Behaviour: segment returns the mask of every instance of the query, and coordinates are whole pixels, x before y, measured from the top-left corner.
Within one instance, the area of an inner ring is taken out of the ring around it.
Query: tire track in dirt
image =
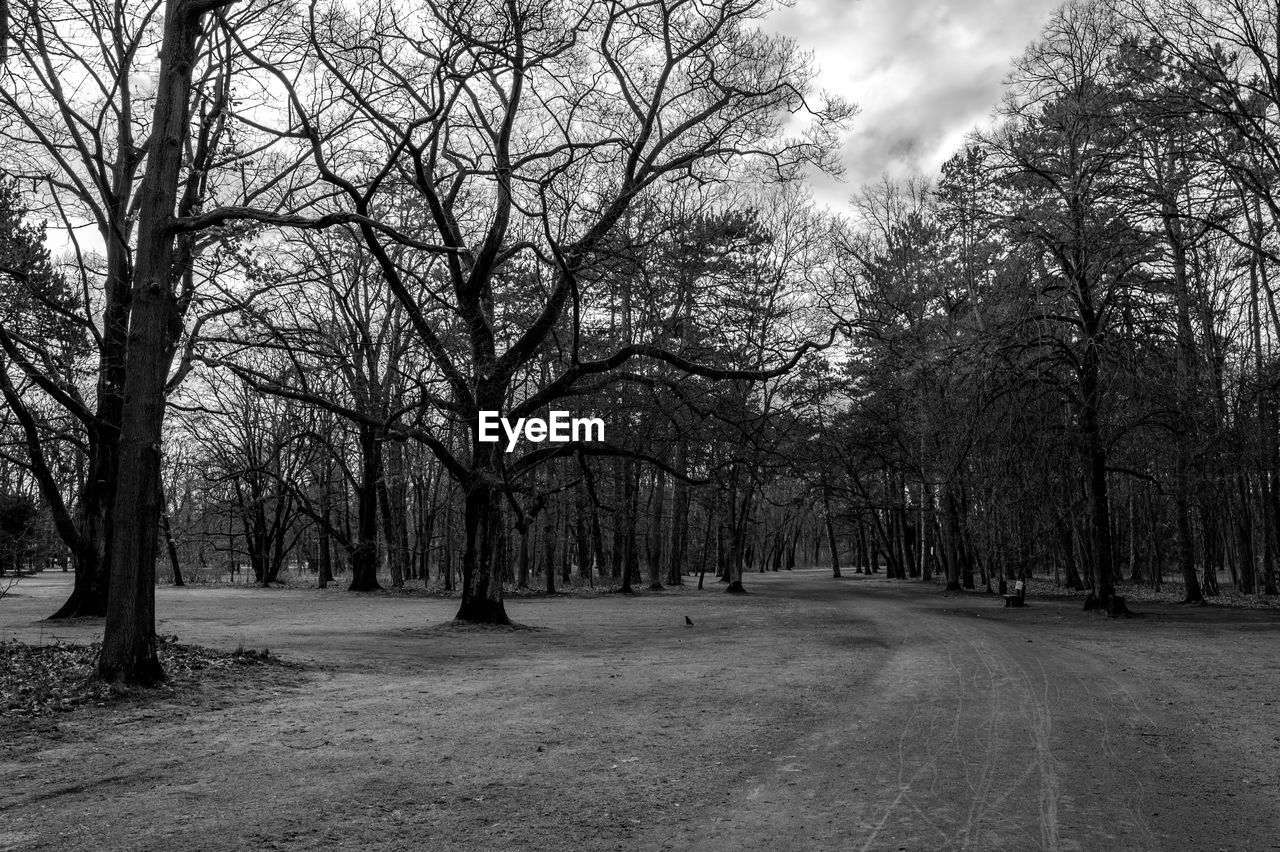
[[[749,803],[718,816],[703,831],[687,838],[689,849],[1017,849],[1073,850],[1103,848],[1150,850],[1174,848],[1147,820],[1150,804],[1139,759],[1151,760],[1130,723],[1135,716],[1147,727],[1157,722],[1128,688],[1113,677],[1108,664],[1068,643],[1040,641],[1031,626],[982,617],[992,599],[966,595],[961,612],[956,600],[919,587],[906,594],[875,587],[872,600],[848,599],[867,629],[883,637],[891,650],[877,674],[861,694],[850,696],[849,714],[802,738],[790,747],[807,773],[784,780],[777,775],[753,786]]]
[[[894,717],[909,707],[909,721],[900,732],[896,759],[899,775],[915,770],[889,802],[873,795],[863,807],[868,814],[880,813],[871,830],[865,831],[860,848],[868,850],[904,843],[911,848],[989,848],[1001,842],[1016,848],[1061,849],[1058,820],[1059,777],[1052,749],[1053,727],[1049,682],[1040,683],[997,644],[956,624],[916,619],[880,677],[876,716],[892,729]],[[870,767],[885,759],[871,748],[863,757]],[[1029,799],[1036,805],[1034,814],[1018,803]]]

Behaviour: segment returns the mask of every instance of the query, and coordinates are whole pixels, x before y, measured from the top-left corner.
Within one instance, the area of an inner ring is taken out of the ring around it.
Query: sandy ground
[[[1145,617],[1116,621],[1078,611],[1078,601],[1037,599],[1025,610],[1002,609],[998,598],[867,578],[832,579],[821,570],[748,577],[749,596],[680,590],[634,596],[510,600],[508,612],[528,630],[458,629],[448,626],[455,602],[421,597],[219,587],[159,589],[160,631],[226,650],[241,645],[310,664],[306,671],[197,690],[151,704],[79,709],[44,723],[0,719],[0,848],[63,850],[129,849],[654,850],[1255,850],[1280,849],[1280,616],[1276,612],[1145,605]],[[40,621],[67,592],[64,577],[26,579],[0,606],[0,639],[93,641],[101,624],[54,625]]]

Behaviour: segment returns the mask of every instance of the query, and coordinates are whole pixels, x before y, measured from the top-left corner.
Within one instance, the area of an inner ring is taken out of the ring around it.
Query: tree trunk
[[[319,589],[325,589],[333,579],[332,572],[332,544],[327,528],[322,527],[317,530],[319,540],[318,545],[319,551],[318,584]],[[322,509],[323,516],[326,526],[329,520],[329,509],[326,504]]]
[[[526,514],[517,519],[517,531],[520,535],[520,539],[516,585],[516,589],[525,590],[529,588],[530,565],[531,556],[530,551],[530,537],[532,533],[533,518]]]
[[[585,493],[585,487],[581,487],[574,490],[575,507],[573,523],[573,527],[580,580],[584,581],[589,585],[593,585],[593,573],[591,568],[593,557],[591,538],[588,519],[589,513],[589,502]]]
[[[625,550],[623,540],[625,533],[624,509],[628,502],[626,486],[627,466],[620,460],[615,460],[611,485],[612,503],[609,510],[611,530],[610,574],[614,580],[622,578],[625,560]],[[629,591],[629,585],[624,583],[625,590]]]
[[[943,524],[943,545],[946,577],[945,591],[960,591],[962,587],[959,555],[958,554],[955,516],[956,512],[956,503],[949,480],[942,485],[944,492],[943,498],[946,515]]]
[[[968,526],[968,497],[963,482],[960,483],[958,495],[951,493],[952,507],[948,514],[956,554],[960,563],[960,574],[962,587],[967,590],[974,590],[976,586],[974,576],[974,561],[972,551],[968,544],[966,533]]]
[[[409,555],[407,505],[408,501],[405,480],[404,447],[401,442],[389,442],[381,455],[381,475],[378,480],[378,492],[388,567],[393,588],[402,588],[407,574],[411,571]]]
[[[600,517],[601,509],[594,473],[586,462],[585,456],[579,454],[578,459],[590,507],[590,523],[592,547],[592,556],[589,564],[584,565],[583,570],[589,582],[593,573],[597,573],[603,578],[604,568],[606,564],[602,526]]]
[[[139,193],[137,262],[133,282],[124,389],[124,414],[119,445],[119,478],[115,499],[110,585],[103,643],[96,670],[103,680],[151,684],[165,678],[155,647],[154,576],[160,511],[159,496],[165,387],[176,344],[182,330],[174,286],[175,234],[167,225],[175,210],[188,123],[188,97],[200,34],[202,13],[225,3],[171,0],[167,4],[146,176]]]
[[[731,491],[729,503],[731,507],[724,578],[728,584],[724,591],[733,594],[742,594],[746,591],[743,585],[743,570],[746,557],[746,530],[754,496],[752,486],[749,481],[742,489],[742,499],[738,502],[735,491]]]
[[[115,224],[105,242],[106,270],[97,389],[97,406],[92,424],[87,427],[88,447],[85,476],[76,513],[79,545],[68,542],[76,566],[73,590],[68,600],[49,619],[104,616],[106,612],[110,572],[115,491],[118,475],[118,446],[124,413],[125,350],[127,345],[129,313],[132,294],[132,279],[129,240],[129,193],[121,193],[117,208],[110,213]],[[134,157],[122,144],[118,156],[118,174],[124,181],[129,168],[121,159]]]
[[[181,587],[185,585],[181,571],[179,557],[175,541],[172,533],[166,498],[162,490],[159,496],[161,508],[160,523],[172,569],[173,583],[174,587]]]
[[[1100,357],[1097,350],[1097,331],[1086,322],[1086,348],[1081,364],[1081,379],[1082,401],[1080,416],[1080,427],[1086,456],[1086,478],[1090,511],[1089,515],[1090,553],[1094,581],[1092,595],[1086,599],[1086,606],[1104,609],[1111,614],[1117,614],[1124,611],[1124,601],[1115,595],[1107,473],[1107,449],[1101,430],[1098,407],[1101,393],[1099,386]]]
[[[1196,424],[1192,407],[1196,398],[1194,379],[1194,338],[1190,318],[1190,295],[1188,289],[1186,252],[1183,244],[1181,223],[1171,202],[1165,202],[1165,227],[1171,244],[1177,312],[1177,352],[1176,365],[1177,393],[1180,427],[1175,437],[1175,505],[1178,561],[1186,591],[1183,603],[1201,603],[1203,599],[1196,576],[1190,498],[1192,488],[1190,445],[1194,438]]]
[[[0,349],[0,392],[21,426],[27,446],[33,475],[48,506],[56,530],[70,552],[75,565],[72,594],[59,610],[51,616],[49,620],[85,616],[99,616],[105,614],[106,599],[105,574],[99,567],[105,565],[100,548],[100,539],[89,539],[90,528],[89,524],[75,522],[62,497],[58,482],[45,460],[40,429],[34,417],[25,405],[9,378],[7,361],[4,352]],[[89,447],[90,469],[95,451],[91,428]],[[83,502],[88,483],[80,489]]]
[[[631,463],[621,462],[622,479],[619,492],[615,491],[617,503],[614,508],[615,524],[614,543],[615,541],[614,566],[615,576],[621,575],[622,584],[619,592],[630,595],[633,591],[632,583],[636,566],[636,528],[638,500],[638,472]]]
[[[464,544],[462,566],[462,601],[455,620],[474,623],[510,625],[503,602],[501,577],[495,573],[494,552],[501,516],[492,487],[483,476],[475,476],[468,486],[464,506]]]
[[[930,583],[934,574],[942,566],[938,556],[938,542],[940,538],[941,529],[936,508],[927,516],[921,511],[920,523],[922,530],[920,552],[920,571],[922,582]]]
[[[445,513],[445,529],[440,570],[443,576],[443,587],[445,591],[452,591],[454,587],[454,576],[453,567],[455,540],[455,512],[451,505],[446,504]]]
[[[495,565],[495,555],[501,535],[501,515],[498,492],[493,483],[502,481],[498,471],[496,444],[480,442],[474,426],[471,433],[471,470],[464,484],[462,583],[462,600],[455,619],[464,622],[503,625],[511,624],[503,602],[503,582],[500,565]],[[480,409],[499,410],[495,395],[481,392],[478,396]]]
[[[650,590],[662,590],[661,567],[664,548],[663,536],[666,483],[666,474],[662,468],[657,468],[654,478],[654,502],[650,528],[648,561]]]
[[[361,426],[359,430],[359,440],[361,459],[361,479],[357,487],[357,525],[355,543],[351,550],[352,579],[348,590],[363,592],[381,589],[377,576],[378,561],[377,554],[378,490],[382,473],[380,436],[371,427]]]
[[[545,584],[544,589],[548,595],[554,595],[556,591],[555,579],[556,535],[556,514],[549,505],[544,507],[543,540],[543,557],[545,574],[544,579]]]
[[[677,476],[673,482],[673,508],[670,526],[670,547],[667,559],[666,585],[682,585],[682,577],[688,542],[690,496],[688,483]],[[677,444],[674,467],[677,473],[685,475],[687,466],[687,451],[686,442],[682,441]]]
[[[1081,579],[1076,557],[1075,538],[1071,527],[1066,520],[1060,517],[1057,523],[1061,544],[1061,553],[1064,569],[1066,587],[1074,591],[1084,590],[1084,584]],[[1009,579],[1007,571],[1005,577]]]
[[[833,578],[841,578],[841,572],[839,558],[839,552],[830,497],[830,487],[827,478],[823,477],[820,483],[824,514],[824,523],[831,555],[831,568]]]

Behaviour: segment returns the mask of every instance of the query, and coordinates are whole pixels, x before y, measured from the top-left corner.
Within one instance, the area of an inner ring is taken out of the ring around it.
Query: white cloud
[[[860,107],[844,146],[845,182],[839,184],[826,179],[814,180],[819,199],[840,209],[857,186],[878,181],[883,173],[900,178],[916,170],[934,171],[957,149],[968,129],[986,122],[1000,98],[1003,80],[1013,59],[1033,41],[1059,0],[975,0],[968,2],[938,0],[797,0],[793,7],[779,10],[768,21],[769,28],[794,38],[801,48],[812,51],[820,71],[819,86],[853,100]]]

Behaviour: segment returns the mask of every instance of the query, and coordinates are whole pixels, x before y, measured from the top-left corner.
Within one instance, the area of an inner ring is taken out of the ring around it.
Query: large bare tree
[[[834,129],[852,110],[839,100],[814,99],[809,61],[787,40],[766,36],[756,25],[772,4],[750,0],[598,0],[558,4],[525,0],[473,0],[465,2],[310,4],[305,37],[274,53],[243,46],[288,95],[297,133],[308,146],[321,184],[317,204],[358,216],[359,232],[426,351],[441,385],[421,393],[419,429],[406,422],[400,431],[426,443],[465,491],[462,620],[505,623],[501,579],[493,563],[493,544],[510,481],[567,448],[543,448],[509,461],[497,445],[476,439],[477,412],[490,409],[517,418],[544,411],[551,402],[624,380],[632,362],[657,359],[685,373],[724,378],[761,378],[794,364],[801,352],[778,353],[769,364],[710,367],[686,358],[666,341],[630,341],[588,357],[578,343],[581,327],[608,286],[590,273],[610,247],[608,237],[636,201],[666,183],[724,181],[751,168],[759,176],[786,176],[803,163],[831,166]],[[542,381],[533,365],[552,339],[563,340],[566,355]],[[465,426],[470,438],[461,449],[440,439],[434,425],[443,418]],[[405,246],[432,255],[433,263],[405,262]],[[225,212],[191,218],[192,228],[236,215]],[[310,61],[289,65],[303,45]]]

